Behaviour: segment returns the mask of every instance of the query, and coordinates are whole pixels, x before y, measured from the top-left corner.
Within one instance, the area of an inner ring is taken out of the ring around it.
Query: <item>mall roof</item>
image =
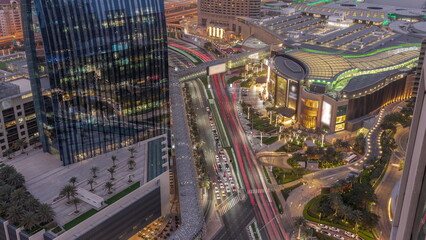
[[[368,2],[359,3],[352,0],[348,0],[344,1],[340,1],[337,3],[331,3],[323,5],[316,4],[316,2],[306,4],[302,3],[291,6],[300,11],[313,14],[328,15],[333,15],[336,13],[341,12],[345,13],[346,17],[352,19],[356,19],[375,22],[382,22],[387,19],[388,14],[395,14],[410,17],[423,17],[426,13],[426,9],[420,9],[424,6],[425,0],[408,0],[407,4],[405,4],[406,0],[403,1],[399,0],[389,0],[393,2],[399,1],[401,6],[393,6],[390,4],[377,4],[378,0],[371,0],[369,4]]]
[[[347,92],[350,93],[354,91],[357,91],[364,88],[369,88],[367,87],[373,86],[377,83],[383,80],[389,76],[397,73],[401,71],[398,70],[392,70],[388,71],[374,74],[370,74],[353,77],[346,86],[343,90],[343,92]]]

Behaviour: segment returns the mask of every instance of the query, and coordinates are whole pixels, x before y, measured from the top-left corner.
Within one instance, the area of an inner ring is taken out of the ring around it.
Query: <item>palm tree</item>
[[[109,181],[105,183],[104,187],[105,191],[109,192],[107,193],[110,194],[111,194],[114,189],[113,186],[115,185],[111,182]]]
[[[33,212],[26,212],[22,215],[21,222],[21,227],[23,227],[27,230],[29,230],[33,228],[39,224],[40,222],[38,218],[37,219],[37,214]]]
[[[15,206],[11,206],[7,211],[7,218],[12,224],[16,224],[16,223],[20,222],[22,215],[22,207],[14,205]]]
[[[79,213],[78,206],[79,203],[80,205],[81,201],[79,198],[73,197],[75,198],[71,199],[71,203],[74,204],[75,208],[74,214],[75,213]]]
[[[334,216],[337,216],[338,212],[339,212],[343,205],[342,198],[340,194],[335,192],[336,193],[331,193],[329,196],[330,204],[331,202],[331,207],[334,211]]]
[[[113,163],[113,167],[116,167],[115,162],[117,161],[117,157],[114,155],[110,157],[112,158],[111,159]]]
[[[43,204],[39,204],[37,211],[36,210],[39,219],[41,223],[47,223],[51,221],[54,218],[55,214],[55,213],[52,208],[49,204],[41,203]]]
[[[35,212],[38,208],[40,204],[39,201],[32,197],[28,198],[25,202],[24,205],[26,209],[32,212]]]
[[[9,160],[12,159],[12,154],[15,152],[13,150],[9,148],[10,149],[7,149],[4,153],[5,157],[6,155]]]
[[[69,183],[73,184],[71,185],[75,187],[75,183],[77,182],[77,178],[76,177],[72,177],[69,179]]]
[[[25,180],[24,176],[20,173],[19,172],[15,172],[10,175],[9,176],[6,180],[6,182],[10,185],[16,187],[14,188],[19,188],[25,185]]]
[[[350,218],[355,224],[355,230],[357,234],[358,231],[358,226],[360,222],[362,219],[362,212],[359,210],[355,210],[351,212]]]
[[[21,150],[21,153],[24,153],[24,148],[27,144],[25,140],[23,139],[19,139],[14,143],[14,147],[18,150]]]
[[[128,150],[131,154],[131,158],[134,158],[134,153],[136,153],[136,148],[134,147],[129,147]]]
[[[92,177],[95,178],[98,176],[96,175],[99,170],[99,168],[95,166],[93,166],[90,170],[92,174]]]
[[[340,215],[342,217],[345,222],[350,218],[352,211],[353,211],[351,207],[349,206],[344,205],[340,210],[339,216]]]
[[[90,180],[89,178],[87,182],[90,186],[90,191],[94,192],[92,191],[94,191],[93,188],[93,184],[95,184],[95,180],[92,178],[90,178]]]
[[[130,158],[127,162],[129,170],[133,170],[136,165],[136,163],[134,159],[132,158]]]
[[[61,189],[60,194],[62,196],[66,196],[68,200],[68,203],[70,203],[70,199],[75,196],[77,191],[75,187],[71,185],[66,185]]]
[[[299,229],[298,235],[298,239],[300,239],[301,232],[301,228],[306,226],[307,222],[305,218],[300,216],[301,217],[296,217],[292,220],[294,220],[294,226]]]
[[[114,167],[110,167],[112,168],[108,168],[107,170],[110,174],[111,176],[110,180],[114,180],[114,175],[115,171],[116,171]]]
[[[16,205],[22,205],[27,198],[28,197],[28,193],[26,191],[21,188],[19,188],[12,192],[10,196],[11,197],[11,201],[10,202],[15,204]]]
[[[5,180],[11,175],[17,172],[14,166],[8,165],[4,165],[4,166],[0,168],[0,179]]]

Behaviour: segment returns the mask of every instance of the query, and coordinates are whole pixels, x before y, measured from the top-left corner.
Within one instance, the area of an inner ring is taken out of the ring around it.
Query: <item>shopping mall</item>
[[[408,44],[378,50],[370,54],[358,55],[345,55],[337,53],[329,53],[306,49],[289,49],[273,52],[269,60],[267,92],[272,103],[282,115],[283,121],[297,121],[303,127],[309,129],[328,128],[330,132],[338,132],[343,130],[354,131],[362,127],[363,121],[372,117],[371,113],[392,102],[402,100],[411,97],[414,79],[414,70],[418,60],[420,47],[418,44]]]

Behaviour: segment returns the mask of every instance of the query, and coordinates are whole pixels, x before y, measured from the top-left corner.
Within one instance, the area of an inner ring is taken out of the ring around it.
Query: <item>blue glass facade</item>
[[[167,56],[166,30],[163,1],[152,0],[22,0],[23,23],[27,56],[38,118],[40,134],[45,151],[59,156],[65,165],[71,164],[90,157],[127,146],[137,142],[168,133],[169,123],[168,71]]]

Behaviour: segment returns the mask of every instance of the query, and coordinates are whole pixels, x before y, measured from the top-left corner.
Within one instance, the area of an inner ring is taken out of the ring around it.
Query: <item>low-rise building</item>
[[[23,140],[28,144],[31,138],[38,137],[38,132],[34,106],[31,90],[30,81],[24,78],[8,82],[0,82],[0,148],[3,154],[7,153],[7,149],[19,150],[16,144],[19,139]]]

